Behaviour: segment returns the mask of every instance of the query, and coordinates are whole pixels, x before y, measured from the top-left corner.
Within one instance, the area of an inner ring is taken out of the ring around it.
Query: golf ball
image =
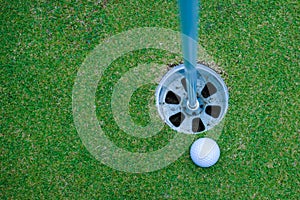
[[[218,144],[213,140],[209,138],[200,138],[193,143],[190,150],[190,154],[191,158],[195,164],[201,167],[209,167],[215,164],[218,160],[220,156],[220,150]]]

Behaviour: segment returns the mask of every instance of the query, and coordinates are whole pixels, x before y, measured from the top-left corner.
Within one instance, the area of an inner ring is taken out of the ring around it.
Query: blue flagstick
[[[199,105],[197,98],[196,90],[197,84],[197,72],[196,68],[197,62],[197,58],[198,24],[198,6],[199,8],[198,0],[179,0],[179,4],[181,24],[182,40],[183,51],[185,71],[186,82],[188,98],[188,107],[191,109],[197,109]]]

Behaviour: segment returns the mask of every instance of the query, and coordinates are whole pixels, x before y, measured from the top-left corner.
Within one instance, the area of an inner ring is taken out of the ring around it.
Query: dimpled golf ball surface
[[[218,144],[213,140],[209,138],[200,138],[193,143],[190,150],[190,154],[191,158],[195,164],[201,167],[209,167],[215,164],[218,160],[220,156],[220,150]]]

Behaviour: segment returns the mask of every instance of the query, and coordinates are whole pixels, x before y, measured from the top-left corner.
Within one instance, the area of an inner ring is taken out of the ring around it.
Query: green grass
[[[49,1],[2,1],[0,11],[0,50],[0,75],[1,108],[0,123],[1,158],[0,199],[59,199],[64,197],[71,199],[229,199],[299,199],[300,190],[299,155],[299,93],[299,54],[299,2],[291,0],[287,1],[202,1],[201,21],[199,41],[216,61],[227,73],[226,83],[230,89],[230,102],[223,134],[218,141],[222,151],[221,158],[216,166],[208,169],[198,168],[190,161],[188,149],[181,158],[164,169],[150,173],[134,174],[116,171],[100,163],[86,150],[78,135],[73,122],[72,109],[72,89],[77,72],[87,55],[104,39],[127,30],[139,27],[160,27],[179,30],[177,1],[146,1],[100,1],[97,5],[96,1],[60,1],[56,3]],[[130,53],[115,61],[104,74],[108,75],[101,79],[97,92],[96,101],[98,118],[103,122],[106,133],[118,146],[137,152],[146,152],[162,148],[175,133],[165,127],[163,133],[147,139],[138,139],[127,135],[116,127],[108,105],[112,92],[111,88],[125,72],[138,64],[156,60],[160,63],[171,64],[178,63],[181,59],[169,53],[150,49]],[[155,86],[147,85],[145,94],[141,90],[137,90],[130,103],[131,116],[138,124],[146,125],[149,118],[145,104],[140,104],[141,100],[150,98]],[[143,115],[136,114],[141,108]]]

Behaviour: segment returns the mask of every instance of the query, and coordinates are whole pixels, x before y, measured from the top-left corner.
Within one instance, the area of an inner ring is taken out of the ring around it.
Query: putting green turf
[[[299,1],[264,1],[203,1],[202,6],[199,42],[226,72],[226,83],[230,90],[229,110],[226,116],[226,122],[223,132],[218,141],[221,151],[221,157],[217,165],[208,169],[197,168],[190,160],[188,150],[175,162],[163,169],[151,173],[134,174],[117,171],[101,164],[85,148],[78,135],[73,122],[72,109],[72,89],[77,72],[87,55],[104,39],[127,30],[139,27],[160,27],[179,30],[178,9],[176,1],[81,1],[61,1],[57,4],[50,1],[1,1],[0,16],[1,23],[0,54],[0,88],[1,94],[0,103],[1,107],[0,124],[1,157],[0,199],[64,198],[89,199],[95,198],[106,199],[261,199],[299,199],[299,141],[299,79],[300,75],[299,64]],[[165,127],[163,133],[147,139],[138,139],[128,136],[116,127],[108,105],[112,92],[111,88],[126,71],[140,63],[146,63],[155,60],[166,65],[179,63],[181,58],[163,51],[150,50],[133,52],[115,61],[106,72],[107,77],[101,78],[96,97],[97,113],[99,120],[103,122],[106,133],[117,145],[128,150],[145,152],[158,149],[167,144],[174,132]],[[130,106],[133,120],[138,124],[146,125],[149,118],[146,105],[142,102],[151,98],[155,89],[155,85],[147,85],[134,93]],[[142,111],[142,115],[137,115],[137,111]],[[108,92],[104,97],[103,91]]]

